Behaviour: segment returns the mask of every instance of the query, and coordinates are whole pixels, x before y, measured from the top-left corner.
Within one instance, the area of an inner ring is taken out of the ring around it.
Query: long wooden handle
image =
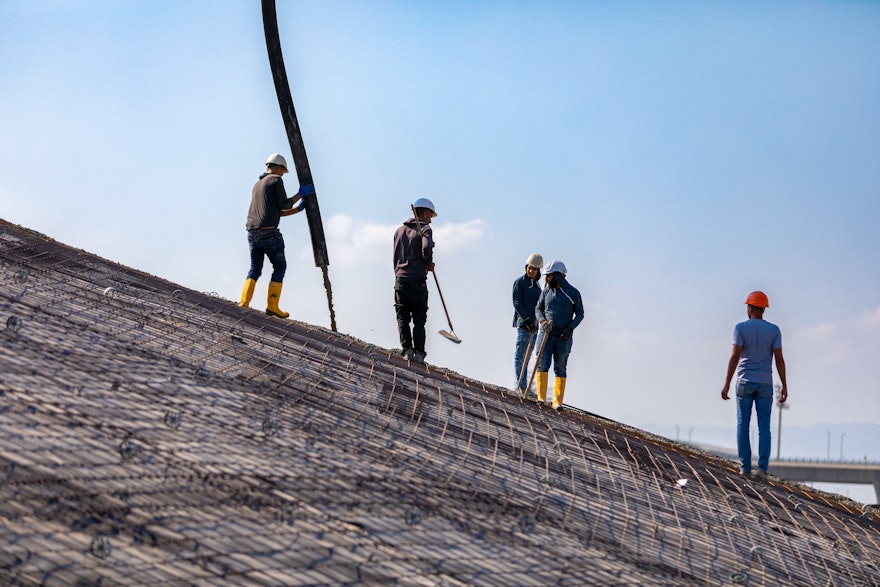
[[[534,348],[534,346],[537,336],[537,332],[531,335],[529,341],[526,351],[523,358],[523,363],[517,378],[517,386],[519,383],[527,373],[528,371],[529,360],[531,352]],[[529,388],[530,384],[523,390],[523,394],[525,394]]]
[[[528,383],[526,389],[530,389],[536,375],[539,362],[540,362],[549,334],[550,333],[544,332],[538,350],[534,368]]]
[[[441,288],[435,271],[431,271],[434,277],[435,282],[447,320],[451,332],[455,332],[454,331],[448,311],[446,307]],[[413,204],[411,204],[411,209],[414,216],[417,226],[418,233],[420,238],[424,238],[420,221]]]

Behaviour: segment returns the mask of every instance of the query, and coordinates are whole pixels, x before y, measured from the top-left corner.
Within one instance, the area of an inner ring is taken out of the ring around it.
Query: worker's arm
[[[733,376],[741,355],[742,350],[742,346],[734,344],[732,347],[731,355],[729,359],[727,372],[725,382],[721,394],[722,400],[728,400],[729,396],[728,392]]]
[[[779,395],[779,402],[780,404],[784,403],[787,399],[788,394],[787,390],[786,371],[785,363],[781,347],[774,350],[774,354],[777,371],[782,385]]]
[[[305,198],[315,194],[315,189],[313,184],[304,184],[299,187],[298,193],[291,198],[290,201],[293,205],[289,208],[282,208],[280,211],[280,216],[285,217],[301,212],[304,208],[305,202]]]

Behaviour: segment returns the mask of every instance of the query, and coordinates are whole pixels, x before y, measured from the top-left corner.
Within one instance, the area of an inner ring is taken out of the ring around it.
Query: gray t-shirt
[[[267,173],[263,173],[255,184],[252,191],[252,198],[246,221],[246,231],[262,227],[267,227],[277,228],[280,221],[280,210],[293,207],[293,198],[287,198],[283,182],[281,176]]]
[[[775,325],[762,319],[750,319],[736,325],[733,336],[733,344],[743,346],[736,372],[737,381],[772,384],[772,362],[775,350],[782,347],[782,337],[780,329]]]

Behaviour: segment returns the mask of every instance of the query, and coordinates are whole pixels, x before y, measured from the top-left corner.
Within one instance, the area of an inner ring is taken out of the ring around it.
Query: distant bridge
[[[880,504],[880,463],[856,461],[830,461],[787,459],[771,460],[769,464],[769,473],[792,481],[855,484],[869,484],[874,486],[877,503]]]
[[[810,482],[873,485],[876,497],[876,502],[880,505],[880,462],[872,461],[836,461],[820,459],[771,459],[769,466],[769,473],[788,480],[800,482]],[[704,451],[737,461],[738,457],[735,450],[724,447],[694,442],[689,445]]]

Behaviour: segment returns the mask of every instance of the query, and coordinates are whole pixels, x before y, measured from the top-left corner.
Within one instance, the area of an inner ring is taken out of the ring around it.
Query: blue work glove
[[[310,183],[308,184],[301,185],[299,189],[298,194],[301,198],[304,198],[315,194],[315,189],[313,184]]]

